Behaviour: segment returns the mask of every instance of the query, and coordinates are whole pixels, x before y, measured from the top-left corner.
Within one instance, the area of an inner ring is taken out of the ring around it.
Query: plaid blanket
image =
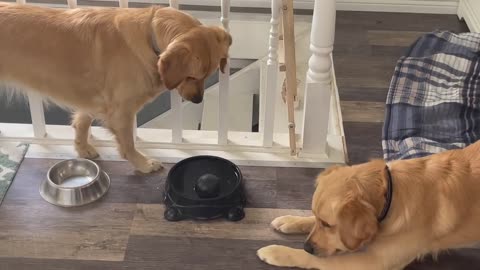
[[[439,31],[423,35],[411,46],[406,55],[399,59],[390,85],[386,103],[386,112],[383,130],[382,142],[384,157],[387,161],[420,157],[451,149],[462,148],[474,142],[480,138],[480,33],[473,33],[455,34],[450,32]]]

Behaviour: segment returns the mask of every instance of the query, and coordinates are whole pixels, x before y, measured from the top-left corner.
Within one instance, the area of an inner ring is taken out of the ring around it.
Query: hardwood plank
[[[382,133],[383,123],[367,123],[349,122],[345,122],[344,127],[346,135],[346,140],[349,157],[350,164],[356,164],[360,163],[367,162],[372,159],[377,158],[383,158],[383,151],[381,145],[381,139]]]
[[[464,22],[459,20],[456,15],[432,14],[399,13],[372,12],[337,11],[336,24],[339,25],[344,25],[354,27],[364,27],[373,30],[387,30],[410,31],[422,31],[427,32],[439,29],[449,30],[455,32],[464,32],[468,31],[468,28]]]
[[[334,59],[338,55],[371,55],[372,50],[372,46],[368,42],[367,28],[361,26],[343,25],[336,25],[336,32],[334,46]]]
[[[114,204],[104,203],[77,208],[67,209],[56,207],[45,202],[13,205],[3,205],[0,209],[0,257],[19,257],[61,259],[96,260],[119,261],[123,260],[128,240],[130,226],[135,212],[135,206],[131,204]]]
[[[277,169],[277,178],[280,182],[281,181],[285,180],[294,183],[304,182],[306,181],[310,184],[312,184],[317,175],[322,171],[322,169],[314,168],[290,168],[280,167],[278,168]]]
[[[54,259],[44,259],[22,258],[0,258],[0,269],[5,270],[74,270],[113,270],[128,269],[125,262],[92,261],[84,260],[76,260]],[[138,268],[130,268],[133,269],[140,269]]]
[[[384,120],[384,114],[385,106],[384,102],[378,102],[356,101],[341,101],[342,115],[344,122],[363,122],[372,123],[370,122],[382,123]]]
[[[274,270],[278,268],[268,266],[257,260],[254,254],[258,248],[271,244],[284,244],[301,249],[302,241],[285,243],[281,241],[257,241],[243,240],[231,241],[227,239],[197,239],[166,237],[133,236],[129,242],[126,261],[120,262],[50,259],[14,258],[0,258],[0,269],[5,270],[86,270],[103,270],[112,269],[135,270],[139,269],[146,270],[175,270],[179,269],[198,270],[233,269],[263,269]],[[454,269],[477,270],[480,263],[480,254],[478,249],[464,249],[460,250],[454,250],[441,254],[436,261],[429,256],[410,265],[405,270],[450,270]],[[206,258],[211,258],[209,263]],[[220,263],[217,267],[216,261]],[[222,251],[227,248],[227,252]]]
[[[129,265],[136,265],[140,269],[160,269],[176,269],[215,270],[236,269],[240,270],[249,269],[277,269],[279,268],[267,265],[259,260],[256,256],[256,251],[261,247],[272,244],[287,244],[293,247],[302,248],[304,238],[294,242],[247,240],[239,240],[233,241],[229,239],[193,238],[182,236],[175,237],[159,236],[132,236],[129,242],[129,246],[126,258]]]
[[[247,180],[244,181],[245,193],[247,198],[247,202],[246,206],[250,208],[278,208],[276,203],[278,199],[277,198],[277,180],[268,180],[261,181]]]
[[[314,185],[316,177],[321,171],[321,169],[303,168],[278,168],[277,193],[277,197],[276,208],[289,209],[302,209],[311,210],[311,202],[313,193],[315,189]]]
[[[388,89],[394,71],[395,65],[398,60],[398,56],[381,56],[359,55],[335,55],[334,60],[337,84],[340,89],[344,87],[380,88]]]
[[[354,101],[375,102],[380,102],[385,104],[386,99],[388,91],[388,88],[375,88],[371,87],[367,88],[357,87],[344,87],[339,90],[339,96],[341,100],[341,106],[343,110],[343,105],[345,101]]]
[[[371,55],[374,56],[393,56],[398,58],[398,59],[406,54],[409,48],[409,46],[379,46],[373,45],[375,46],[371,46]]]
[[[384,46],[403,46],[408,47],[412,45],[418,38],[426,33],[422,31],[394,31],[372,30],[367,31],[368,41],[369,45]]]
[[[277,177],[277,168],[273,167],[261,167],[263,168],[256,167],[244,166],[240,166],[240,169],[244,179],[251,180],[259,180],[257,181],[264,180],[271,181],[276,179]]]
[[[246,208],[246,217],[242,220],[238,222],[232,222],[220,219],[209,221],[196,221],[186,220],[179,222],[170,222],[164,219],[164,205],[138,204],[137,209],[131,229],[131,235],[158,236],[183,237],[210,238],[221,238],[251,240],[285,240],[298,239],[298,237],[287,236],[276,233],[271,229],[269,224],[274,218],[284,215],[310,215],[312,211],[304,210],[269,209],[267,208]]]

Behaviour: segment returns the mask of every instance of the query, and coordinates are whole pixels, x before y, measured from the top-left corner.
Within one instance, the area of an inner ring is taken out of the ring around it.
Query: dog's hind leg
[[[89,136],[89,132],[93,119],[90,115],[80,112],[76,112],[73,116],[72,125],[75,130],[75,148],[78,154],[81,158],[93,159],[98,157],[99,155],[94,147],[88,142]]]
[[[271,222],[271,226],[277,231],[286,234],[308,234],[313,228],[315,224],[315,216],[308,217],[294,216],[286,215],[288,216],[282,216],[275,219]]]

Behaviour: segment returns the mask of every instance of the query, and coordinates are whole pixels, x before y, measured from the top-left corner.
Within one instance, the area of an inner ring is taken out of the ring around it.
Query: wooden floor
[[[166,172],[148,176],[134,175],[129,164],[122,162],[99,162],[111,176],[113,183],[107,195],[100,202],[80,208],[67,209],[51,206],[42,200],[38,191],[39,184],[53,160],[26,159],[23,163],[7,196],[0,208],[0,270],[46,270],[67,269],[71,270],[140,269],[164,270],[173,269],[246,269],[275,269],[260,262],[254,254],[257,249],[270,243],[279,243],[298,247],[302,246],[303,237],[287,237],[272,232],[267,224],[275,217],[286,214],[308,214],[313,186],[313,180],[318,171],[314,169],[272,168],[243,167],[249,201],[246,218],[238,223],[219,221],[204,223],[183,222],[170,224],[163,219],[162,190]],[[381,158],[381,134],[384,101],[395,63],[407,46],[423,33],[437,29],[445,29],[457,32],[466,31],[466,26],[457,20],[456,16],[373,13],[353,12],[339,12],[337,18],[337,30],[334,60],[342,105],[349,154],[351,163],[363,162],[373,158]],[[428,259],[410,266],[409,270],[432,269],[480,269],[480,251],[467,250],[442,256],[437,264]]]

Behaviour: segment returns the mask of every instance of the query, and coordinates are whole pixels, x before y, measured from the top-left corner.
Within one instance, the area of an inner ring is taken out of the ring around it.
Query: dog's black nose
[[[314,253],[314,249],[313,247],[309,242],[305,242],[304,245],[304,250],[309,253],[312,254]]]
[[[191,102],[196,103],[194,104],[198,104],[202,102],[203,100],[203,96],[199,95],[200,96],[195,96],[191,98]]]

